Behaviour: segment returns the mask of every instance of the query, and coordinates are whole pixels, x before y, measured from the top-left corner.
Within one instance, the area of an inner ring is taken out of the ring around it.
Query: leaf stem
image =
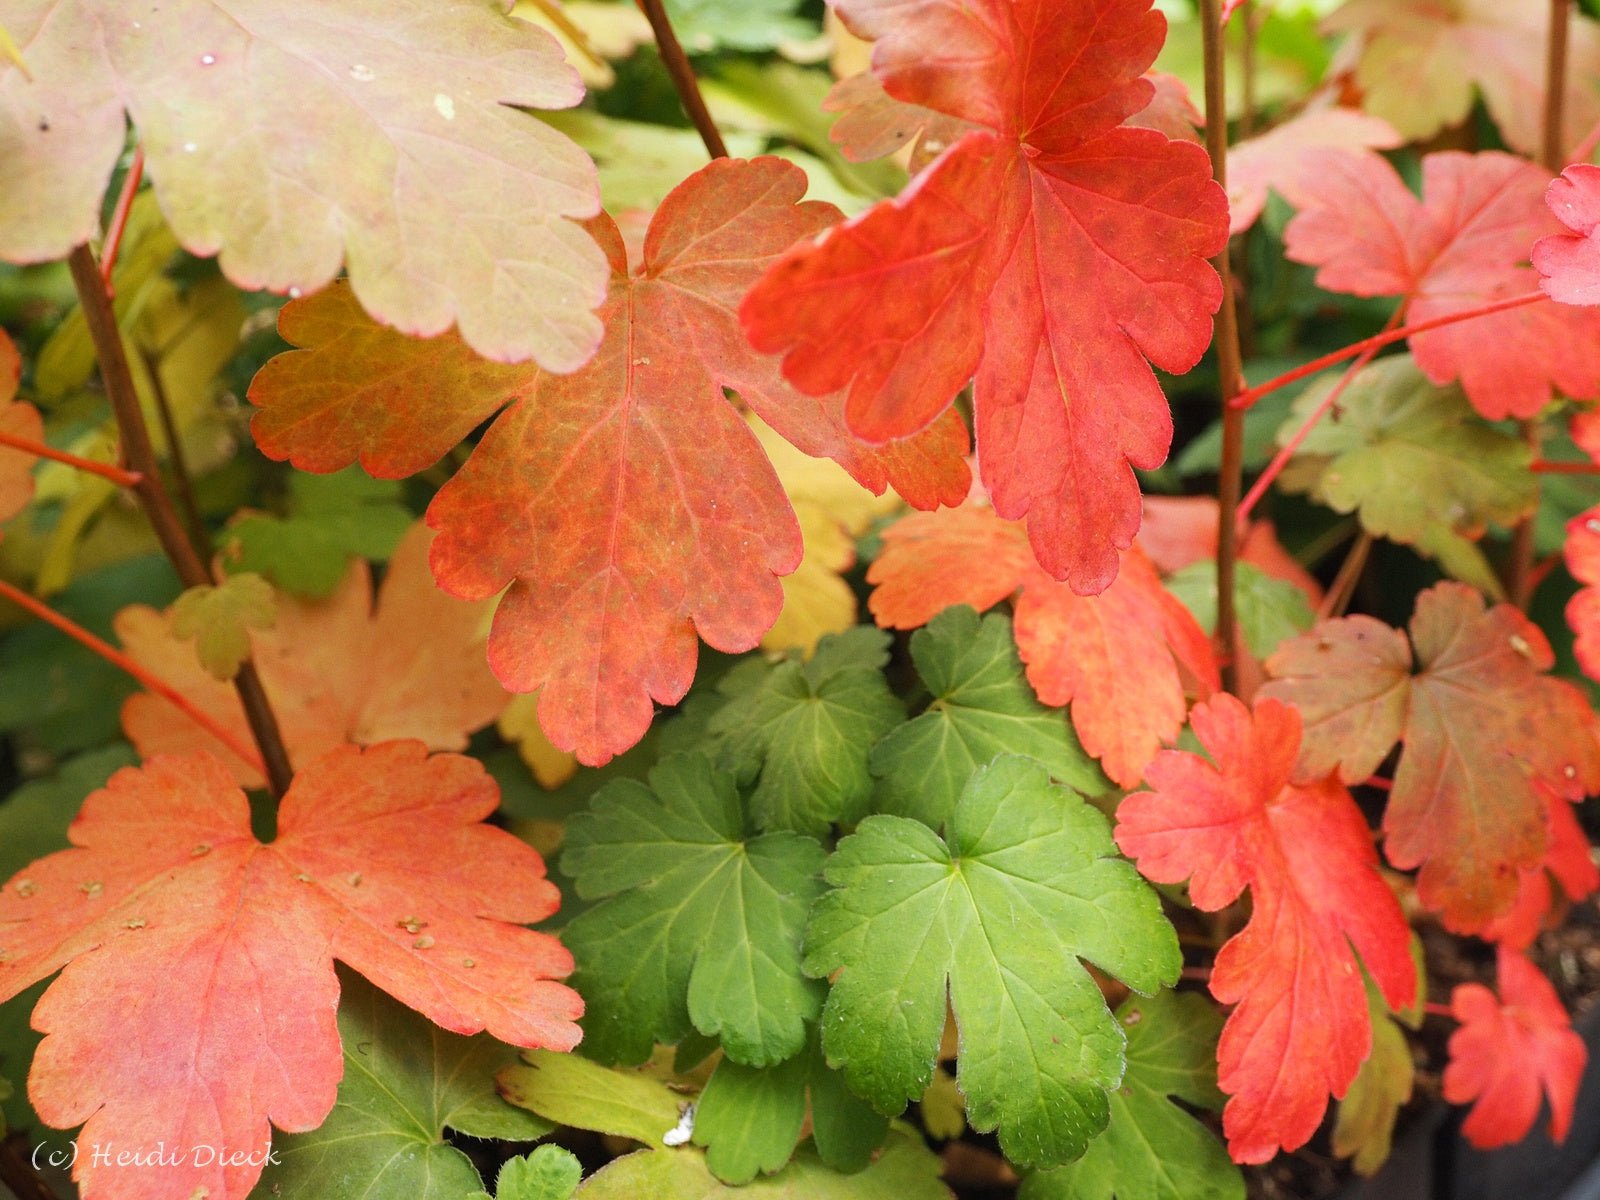
[[[1222,299],[1217,318],[1216,344],[1222,411],[1222,443],[1218,485],[1219,521],[1217,564],[1217,632],[1223,689],[1234,693],[1238,686],[1238,623],[1235,591],[1238,550],[1238,509],[1243,477],[1243,411],[1232,402],[1244,386],[1241,348],[1229,249],[1225,246],[1212,261],[1222,283]],[[1200,10],[1204,49],[1207,150],[1211,159],[1213,180],[1226,191],[1228,138],[1226,102],[1225,44],[1221,19],[1220,0],[1201,0]]]
[[[1359,372],[1378,352],[1378,347],[1370,347],[1350,362],[1341,377],[1314,410],[1307,417],[1288,442],[1283,445],[1264,469],[1240,504],[1237,520],[1242,524],[1247,521],[1251,512],[1321,419],[1333,408]],[[1402,306],[1392,315],[1386,329],[1392,329],[1397,325],[1404,310]]]
[[[179,433],[166,390],[160,374],[160,362],[148,349],[140,348],[140,356],[147,375],[166,439],[174,482],[187,521],[190,541],[205,558],[211,554],[211,540],[200,514]]]
[[[706,105],[691,64],[673,29],[662,0],[636,0],[651,26],[660,55],[688,115],[713,159],[728,157],[728,151],[720,132]]]
[[[1240,391],[1230,402],[1231,407],[1246,410],[1264,396],[1365,352],[1370,348],[1381,348],[1424,332],[1543,301],[1550,301],[1544,291],[1532,291],[1406,326],[1402,326],[1347,345],[1255,386]]]
[[[114,210],[105,241],[100,269],[102,283],[108,293],[112,295],[112,276],[133,203],[142,179],[145,159],[142,144],[136,144],[133,156]]]
[[[1530,470],[1537,474],[1558,474],[1589,475],[1600,474],[1600,464],[1591,460],[1575,461],[1559,461],[1536,458],[1530,465]]]
[[[179,691],[148,671],[139,663],[93,633],[4,579],[0,579],[0,596],[47,623],[129,675],[149,691],[162,697],[217,739],[252,769],[264,774],[262,759],[253,747],[240,741],[235,734],[198,707]]]
[[[1347,556],[1315,615],[1318,622],[1343,616],[1353,599],[1356,586],[1367,563],[1375,539],[1366,530],[1362,530]]]
[[[1455,1018],[1452,1008],[1446,1004],[1430,1001],[1425,1001],[1423,1007],[1424,1013],[1429,1016],[1441,1017],[1454,1020]]]
[[[134,488],[157,536],[185,588],[214,584],[212,573],[188,537],[159,476],[159,469],[110,299],[92,252],[86,243],[73,250],[68,261],[99,364],[102,380],[116,417],[126,463],[141,476]],[[273,711],[252,663],[244,662],[234,681],[264,767],[263,773],[275,798],[282,796],[291,781],[292,770]]]
[[[0,430],[0,445],[54,461],[102,477],[121,487],[131,488],[136,486],[142,478],[138,472],[128,471],[118,466],[86,458],[25,438]]]

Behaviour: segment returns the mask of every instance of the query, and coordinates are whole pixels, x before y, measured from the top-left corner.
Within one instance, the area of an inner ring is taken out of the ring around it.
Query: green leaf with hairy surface
[[[0,805],[0,879],[8,879],[32,862],[68,847],[67,828],[87,795],[103,785],[113,772],[137,761],[131,746],[119,742],[78,755],[64,763],[54,774],[20,785]],[[30,1014],[47,984],[41,983],[0,1006],[0,1068],[17,1079],[23,1077],[42,1035],[30,1028]],[[3,1099],[0,1110],[7,1128],[37,1128],[40,1124],[22,1088]]]
[[[1375,536],[1409,544],[1438,561],[1447,572],[1494,596],[1502,595],[1499,580],[1475,542],[1490,521],[1511,525],[1534,510],[1538,496],[1538,479],[1528,471],[1533,452],[1516,433],[1498,429],[1478,416],[1459,385],[1440,387],[1429,381],[1408,354],[1380,360],[1364,368],[1340,397],[1338,420],[1324,419],[1313,428],[1279,482],[1288,490],[1302,492],[1341,513],[1357,513],[1364,529]],[[1279,432],[1284,443],[1336,384],[1336,379],[1308,388],[1295,402],[1292,418]]]
[[[569,1200],[581,1181],[582,1165],[570,1151],[554,1145],[541,1145],[524,1157],[512,1158],[503,1164],[497,1175],[494,1200]],[[480,1192],[467,1200],[489,1200],[488,1194]]]
[[[1127,1073],[1120,1088],[1112,1093],[1110,1124],[1076,1163],[1030,1176],[1022,1185],[1018,1200],[1218,1200],[1244,1200],[1244,1180],[1219,1140],[1172,1099],[1198,1109],[1220,1110],[1225,1098],[1216,1086],[1216,1049],[1223,1018],[1201,994],[1164,992],[1148,998],[1129,997],[1116,1013],[1127,1032]]]
[[[222,561],[228,573],[257,572],[292,595],[318,599],[330,595],[341,581],[352,558],[386,561],[415,518],[400,502],[400,484],[389,480],[374,480],[355,467],[323,477],[296,471],[290,476],[288,516],[252,514],[238,518],[221,534]]]
[[[1315,614],[1304,591],[1290,582],[1270,576],[1248,562],[1237,562],[1235,590],[1237,622],[1250,652],[1258,658],[1267,657],[1282,641],[1305,632],[1315,623]],[[1216,563],[1213,559],[1193,563],[1181,569],[1166,580],[1166,588],[1181,601],[1207,633],[1214,633],[1217,617]]]
[[[250,629],[270,629],[276,621],[276,600],[271,586],[258,574],[246,572],[228,576],[218,586],[202,585],[187,589],[174,603],[170,611],[172,633],[179,639],[194,639],[201,666],[217,680],[230,680],[236,676],[240,666],[251,654]]]
[[[850,1091],[839,1073],[830,1069],[824,1060],[816,1027],[809,1029],[806,1048],[800,1055],[774,1067],[750,1068],[725,1059],[715,1069],[697,1103],[693,1141],[707,1149],[707,1162],[713,1174],[727,1183],[747,1183],[759,1173],[772,1174],[790,1161],[803,1127],[809,1090],[813,1143],[822,1162],[842,1172],[856,1172],[866,1166],[888,1131],[888,1121]]]
[[[477,1137],[524,1141],[544,1136],[552,1127],[524,1109],[506,1103],[495,1092],[495,1071],[517,1061],[518,1052],[483,1033],[470,1038],[447,1032],[349,971],[340,969],[339,1031],[343,1044],[344,1072],[334,1109],[319,1128],[304,1134],[277,1134],[272,1143],[279,1163],[267,1167],[258,1186],[265,1195],[312,1200],[356,1200],[374,1195],[404,1196],[411,1200],[461,1200],[483,1183],[470,1159],[446,1141],[446,1128]]]
[[[937,831],[946,823],[972,773],[1001,753],[1024,754],[1046,765],[1052,777],[1082,793],[1096,795],[1112,786],[1078,742],[1063,709],[1042,706],[1025,678],[1008,617],[995,613],[981,619],[969,605],[945,610],[910,638],[912,659],[932,698],[921,715],[888,733],[871,751],[871,769],[880,779],[875,804],[877,811],[918,819]]]
[[[951,1194],[939,1180],[940,1162],[914,1133],[901,1126],[893,1132],[883,1153],[866,1169],[854,1175],[841,1174],[823,1163],[812,1148],[802,1146],[786,1169],[743,1186],[726,1185],[711,1173],[703,1155],[689,1151],[647,1151],[621,1157],[597,1173],[578,1190],[577,1200],[820,1200],[951,1200]]]
[[[855,822],[866,813],[874,782],[867,766],[873,743],[905,719],[902,704],[889,689],[882,672],[888,656],[889,634],[866,625],[823,639],[809,662],[791,658],[763,671],[754,667],[729,678],[719,690],[730,699],[710,721],[709,732],[721,741],[720,761],[744,780],[757,780],[750,801],[751,817],[759,828],[822,834],[835,822]]]
[[[600,901],[568,924],[563,939],[582,964],[572,981],[589,1006],[583,1021],[586,1053],[603,1061],[643,1062],[655,1042],[677,1043],[693,1029],[719,1037],[730,1058],[756,1067],[780,1062],[801,1050],[807,1021],[819,1015],[823,987],[800,972],[801,941],[810,902],[821,890],[822,847],[811,838],[784,832],[752,835],[733,777],[716,771],[702,754],[669,757],[649,772],[649,784],[620,780],[596,795],[592,810],[569,821],[561,866],[582,899]]]
[[[495,1079],[502,1098],[556,1124],[628,1138],[653,1147],[662,1146],[662,1136],[677,1125],[688,1099],[655,1078],[638,1070],[610,1068],[574,1054],[537,1050],[523,1052],[521,1063],[502,1069]]]
[[[807,938],[806,971],[819,977],[837,972],[822,1020],[826,1056],[880,1112],[895,1113],[927,1089],[945,1024],[947,990],[961,1036],[959,1079],[974,1130],[995,1130],[1007,1157],[1021,1166],[1051,1166],[1077,1158],[1109,1119],[1108,1093],[1123,1081],[1125,1036],[1081,958],[1146,994],[1175,981],[1182,963],[1175,935],[1153,890],[1116,853],[1105,818],[1068,789],[1051,783],[1046,768],[1026,758],[1005,755],[972,776],[949,821],[946,841],[917,821],[891,816],[870,816],[840,845],[824,873],[833,889],[816,904]]]

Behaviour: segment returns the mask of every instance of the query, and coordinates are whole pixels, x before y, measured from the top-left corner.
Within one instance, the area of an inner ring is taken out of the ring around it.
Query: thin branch
[[[140,483],[142,476],[137,472],[128,471],[114,465],[82,457],[66,451],[59,450],[44,443],[21,437],[0,429],[0,445],[63,464],[104,478],[120,487],[134,488]]]
[[[1218,360],[1222,415],[1222,444],[1218,491],[1219,513],[1216,638],[1220,651],[1223,688],[1237,691],[1238,627],[1235,587],[1238,550],[1237,510],[1242,487],[1243,465],[1243,411],[1231,403],[1244,386],[1240,340],[1229,251],[1226,246],[1212,261],[1223,286],[1215,340]],[[1226,191],[1228,136],[1226,101],[1225,49],[1219,0],[1200,0],[1205,62],[1206,138],[1214,180]]]
[[[112,276],[133,203],[139,188],[144,168],[144,153],[142,145],[136,145],[131,163],[124,180],[105,241],[100,271],[103,285],[110,295]]]
[[[147,374],[168,447],[174,483],[187,520],[190,540],[205,559],[211,555],[211,540],[200,514],[177,427],[164,383],[160,374],[160,362],[148,349],[140,348],[141,360]]]
[[[662,0],[636,0],[651,25],[660,55],[688,115],[713,159],[728,157],[728,151],[720,132],[706,105],[692,67],[671,25]]]
[[[1348,608],[1375,541],[1371,534],[1363,530],[1352,547],[1316,613],[1316,620],[1321,621],[1342,616]]]
[[[0,579],[0,596],[47,623],[132,677],[147,690],[165,699],[219,741],[253,770],[265,774],[262,759],[255,749],[194,704],[189,698],[150,672],[142,665],[96,635],[4,579]]]
[[[110,300],[91,249],[85,244],[73,249],[68,262],[99,363],[102,380],[118,424],[124,461],[142,477],[134,488],[160,543],[186,588],[214,584],[212,573],[189,538],[160,480],[159,469]],[[242,664],[234,682],[265,767],[263,773],[274,795],[281,798],[292,778],[292,770],[273,711],[252,663]]]
[[[1288,372],[1241,391],[1230,402],[1230,406],[1240,410],[1247,409],[1264,396],[1373,349],[1381,348],[1424,332],[1551,299],[1542,291],[1533,291],[1447,315],[1390,330],[1356,342],[1306,363]]]

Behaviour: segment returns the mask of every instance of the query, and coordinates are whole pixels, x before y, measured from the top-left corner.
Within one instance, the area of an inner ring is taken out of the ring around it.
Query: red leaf
[[[1575,580],[1585,585],[1568,601],[1565,618],[1575,635],[1574,654],[1584,672],[1592,678],[1600,679],[1600,505],[1575,516],[1567,523],[1564,555],[1568,568]]]
[[[419,522],[405,535],[392,557],[374,612],[370,569],[363,560],[353,563],[337,590],[323,601],[307,601],[280,594],[273,628],[252,632],[253,660],[275,712],[291,761],[300,766],[346,742],[367,743],[414,737],[435,750],[465,750],[469,735],[494,720],[510,700],[482,660],[488,605],[465,603],[439,591],[428,574],[427,557],[433,534]],[[219,681],[202,667],[193,643],[172,633],[171,616],[137,604],[118,612],[113,627],[130,655],[249,744],[252,734],[232,682]],[[263,787],[259,774],[164,698],[141,692],[123,703],[122,728],[142,756],[208,751],[226,764],[243,787]]]
[[[984,481],[1001,516],[1026,519],[1033,549],[1047,572],[1086,594],[1107,588],[1139,526],[1138,489],[1132,469],[1163,462],[1171,441],[1170,411],[1148,362],[1177,373],[1193,367],[1208,344],[1220,283],[1205,260],[1225,245],[1225,204],[1200,147],[1118,124],[1150,103],[1153,85],[1140,77],[1164,41],[1165,20],[1144,0],[978,0],[960,5],[840,0],[834,6],[855,34],[877,40],[873,67],[890,97],[977,125],[915,177],[905,192],[786,254],[751,291],[740,310],[746,330],[759,350],[785,354],[784,371],[802,390],[822,394],[849,387],[845,415],[850,428],[871,442],[909,435],[941,415],[974,373],[976,426]]]
[[[1286,252],[1291,259],[1319,267],[1316,283],[1330,290],[1362,296],[1402,295],[1408,321],[1427,321],[1535,290],[1540,280],[1527,261],[1533,241],[1560,227],[1542,202],[1548,174],[1532,163],[1501,153],[1436,152],[1423,158],[1423,199],[1413,196],[1390,164],[1376,154],[1329,151],[1317,158],[1317,186],[1285,231]],[[1579,399],[1600,393],[1600,314],[1540,302],[1415,335],[1409,341],[1415,360],[1435,384],[1459,380],[1478,411],[1491,419],[1534,416],[1551,400],[1553,390]]]
[[[1263,211],[1269,190],[1275,190],[1298,209],[1315,203],[1320,181],[1322,154],[1332,146],[1354,150],[1368,147],[1386,149],[1398,146],[1404,141],[1386,121],[1345,108],[1331,107],[1309,110],[1256,137],[1249,138],[1230,148],[1228,159],[1228,190],[1230,205],[1230,233],[1239,233],[1253,224]]]
[[[1219,504],[1213,496],[1147,496],[1143,503],[1143,518],[1138,541],[1158,571],[1168,576],[1193,563],[1216,559],[1219,534]],[[1298,587],[1315,606],[1324,596],[1319,582],[1279,543],[1272,522],[1262,520],[1249,523],[1238,542],[1238,559],[1253,564],[1265,574]]]
[[[1540,276],[1540,287],[1555,300],[1571,305],[1600,305],[1600,246],[1595,236],[1600,224],[1600,168],[1589,164],[1575,164],[1566,168],[1560,177],[1551,181],[1545,195],[1547,205],[1556,218],[1572,232],[1552,234],[1541,239],[1533,249],[1532,261]]]
[[[336,958],[447,1029],[466,1034],[485,1030],[510,1044],[568,1049],[578,1041],[579,997],[556,980],[572,970],[571,957],[552,937],[520,927],[548,916],[559,903],[537,851],[481,821],[498,806],[497,788],[476,761],[446,754],[429,759],[419,742],[392,742],[365,750],[344,746],[302,770],[281,803],[276,840],[265,846],[251,834],[249,804],[222,765],[208,755],[160,758],[117,774],[87,800],[68,833],[76,847],[41,859],[14,877],[0,894],[0,999],[62,970],[34,1010],[33,1025],[46,1034],[30,1073],[29,1096],[44,1121],[62,1129],[86,1122],[81,1141],[146,1154],[209,1146],[256,1155],[256,1165],[207,1164],[188,1154],[182,1166],[137,1171],[78,1156],[74,1174],[86,1194],[140,1200],[179,1196],[244,1197],[255,1181],[272,1123],[289,1132],[316,1128],[332,1108],[343,1065],[336,1024]]]
[[[739,410],[723,395],[730,386],[777,431],[807,453],[834,458],[876,493],[890,483],[913,504],[958,503],[969,487],[964,426],[953,413],[916,439],[873,448],[846,435],[836,399],[800,397],[781,380],[774,362],[749,350],[733,313],[749,283],[785,248],[836,218],[831,206],[799,202],[807,184],[801,170],[773,158],[716,161],[683,183],[664,200],[645,238],[643,261],[630,276],[621,237],[608,217],[591,226],[613,264],[610,296],[599,313],[607,329],[597,358],[571,376],[484,363],[453,336],[422,344],[364,322],[347,296],[317,296],[285,310],[284,333],[310,350],[274,359],[256,379],[254,433],[265,452],[309,470],[334,470],[358,458],[374,474],[397,477],[426,467],[509,400],[464,467],[437,495],[426,518],[439,532],[431,560],[439,584],[464,599],[486,599],[505,589],[489,640],[489,663],[508,689],[541,692],[539,719],[553,743],[597,764],[634,744],[649,726],[654,704],[681,700],[694,675],[697,634],[724,652],[749,650],[775,621],[782,603],[777,576],[794,570],[801,556],[799,528],[775,475]]]
[[[1219,694],[1193,710],[1191,727],[1213,761],[1185,751],[1162,751],[1146,770],[1154,791],[1130,795],[1117,809],[1117,843],[1147,877],[1162,884],[1188,880],[1192,902],[1203,911],[1219,911],[1250,887],[1254,911],[1249,922],[1218,954],[1209,986],[1218,1000],[1237,1005],[1224,1027],[1219,1049],[1219,1086],[1232,1096],[1224,1112],[1224,1126],[1235,1161],[1260,1162],[1305,1143],[1320,1124],[1329,1096],[1342,1097],[1371,1048],[1371,1032],[1365,990],[1352,945],[1395,1010],[1414,999],[1416,972],[1409,951],[1409,931],[1395,896],[1382,881],[1368,828],[1348,791],[1330,778],[1299,786],[1289,782],[1302,732],[1299,713],[1273,699],[1258,700],[1253,713],[1231,695]]]
[[[1544,801],[1548,849],[1542,863],[1521,872],[1516,901],[1507,913],[1491,922],[1480,935],[1485,940],[1497,942],[1504,949],[1519,951],[1526,949],[1542,931],[1556,906],[1556,896],[1552,881],[1559,884],[1566,901],[1583,899],[1600,886],[1600,870],[1593,860],[1587,836],[1578,822],[1572,805],[1546,787],[1540,786],[1539,791]]]
[[[1454,1104],[1476,1100],[1461,1129],[1472,1144],[1484,1150],[1520,1141],[1535,1126],[1545,1096],[1550,1104],[1549,1135],[1558,1143],[1566,1138],[1587,1060],[1585,1041],[1570,1027],[1570,1018],[1548,980],[1524,956],[1502,950],[1498,958],[1500,999],[1484,986],[1471,982],[1454,988],[1451,1010],[1462,1025],[1448,1040],[1449,1061],[1442,1078],[1444,1099]]]
[[[1541,630],[1505,603],[1486,611],[1482,597],[1464,585],[1446,582],[1421,594],[1410,627],[1411,637],[1362,615],[1326,622],[1280,648],[1265,664],[1275,679],[1262,692],[1297,705],[1308,726],[1295,777],[1312,780],[1335,770],[1347,784],[1367,779],[1399,739],[1404,744],[1384,820],[1386,855],[1400,869],[1419,867],[1418,897],[1457,932],[1476,932],[1509,911],[1516,899],[1521,872],[1543,862],[1548,840],[1542,787],[1573,802],[1600,788],[1600,749],[1589,704],[1573,685],[1545,676],[1554,658]],[[1412,675],[1412,646],[1420,672]]]
[[[42,440],[43,432],[42,418],[33,405],[15,401],[21,374],[21,360],[14,344],[4,330],[0,330],[0,432],[35,442]],[[34,495],[32,468],[36,460],[33,455],[0,445],[0,521],[6,520],[22,509]]]
[[[1073,725],[1082,743],[1121,787],[1136,786],[1161,743],[1175,740],[1185,720],[1185,671],[1205,694],[1219,686],[1210,642],[1183,605],[1166,592],[1144,553],[1135,546],[1122,556],[1122,569],[1111,586],[1098,596],[1082,596],[1047,575],[1029,554],[1025,530],[983,508],[966,508],[911,515],[884,531],[884,549],[868,571],[868,580],[877,586],[868,604],[879,625],[890,629],[920,626],[947,607],[968,603],[982,612],[1017,592],[1013,632],[1030,681],[1043,703],[1070,706]]]

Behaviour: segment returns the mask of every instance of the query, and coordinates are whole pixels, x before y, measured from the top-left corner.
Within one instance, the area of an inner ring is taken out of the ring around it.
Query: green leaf
[[[943,1140],[958,1138],[966,1130],[965,1102],[954,1077],[941,1066],[936,1066],[930,1084],[918,1103],[923,1124],[929,1136]]]
[[[962,606],[945,610],[910,638],[911,656],[933,698],[922,715],[888,733],[871,751],[871,771],[881,777],[875,804],[879,811],[914,818],[936,830],[944,825],[973,772],[1001,753],[1021,753],[1044,763],[1054,778],[1081,792],[1098,795],[1111,787],[1094,760],[1081,749],[1063,710],[1043,707],[1024,677],[1008,617],[994,613],[980,620],[972,607]]]
[[[692,1029],[719,1037],[729,1057],[751,1066],[772,1065],[798,1053],[805,1039],[805,1022],[818,1016],[823,988],[800,972],[800,945],[810,901],[819,893],[824,850],[814,839],[790,833],[750,835],[733,778],[713,770],[702,754],[669,757],[650,772],[648,785],[619,780],[598,793],[592,810],[570,820],[561,864],[583,899],[602,900],[567,925],[564,939],[581,965],[571,982],[586,998],[584,1051],[601,1061],[643,1061],[655,1042],[677,1043]]]
[[[544,1136],[552,1128],[523,1109],[504,1102],[495,1091],[495,1072],[517,1060],[517,1051],[485,1035],[468,1038],[445,1031],[349,971],[340,970],[339,1028],[346,1066],[335,1108],[321,1127],[309,1133],[274,1135],[274,1148],[280,1161],[263,1172],[260,1188],[264,1195],[330,1200],[399,1195],[418,1200],[461,1200],[483,1184],[470,1159],[445,1141],[445,1128],[478,1137],[524,1141]]]
[[[333,474],[317,475],[297,471],[291,475],[288,516],[249,515],[236,520],[225,530],[222,560],[228,573],[253,572],[263,575],[281,589],[299,597],[320,598],[331,594],[342,578],[352,557],[386,561],[415,517],[400,503],[400,485],[394,481],[372,479],[356,467]]]
[[[596,162],[602,198],[608,210],[615,212],[630,209],[654,210],[671,190],[705,163],[705,147],[698,134],[691,129],[606,116],[587,108],[538,113],[541,119],[579,143]],[[764,139],[750,134],[730,133],[725,138],[730,153],[738,157],[751,157],[762,152]]]
[[[1106,819],[1070,790],[1050,782],[1046,768],[1028,759],[1005,755],[972,776],[948,823],[948,843],[917,821],[891,816],[870,816],[840,845],[824,873],[833,889],[814,908],[804,969],[819,977],[838,971],[823,1016],[826,1056],[881,1113],[895,1113],[924,1092],[931,1079],[945,1018],[946,984],[961,1036],[959,1079],[974,1130],[996,1130],[1007,1157],[1023,1167],[1052,1165],[1077,1158],[1109,1119],[1108,1093],[1123,1081],[1125,1036],[1080,957],[1146,994],[1175,981],[1182,966],[1177,941],[1156,894],[1115,851]]]
[[[1110,1123],[1076,1163],[1030,1176],[1023,1184],[1018,1200],[1237,1200],[1243,1200],[1245,1189],[1240,1171],[1211,1132],[1167,1098],[1173,1097],[1195,1108],[1219,1110],[1225,1099],[1216,1086],[1216,1047],[1223,1019],[1214,1006],[1199,994],[1164,992],[1148,998],[1129,997],[1116,1012],[1128,1035],[1126,1078],[1112,1095]]]
[[[229,576],[218,586],[200,585],[187,590],[175,601],[171,613],[173,635],[181,639],[194,638],[200,663],[207,672],[219,680],[230,680],[237,675],[240,665],[252,652],[248,630],[272,628],[276,620],[276,600],[272,588],[260,575],[247,572]]]
[[[68,847],[67,829],[87,796],[104,784],[114,771],[137,761],[132,748],[121,742],[79,755],[63,764],[53,775],[22,784],[0,804],[0,880],[9,879],[35,860]],[[41,983],[0,1005],[0,1069],[16,1080],[24,1077],[42,1035],[31,1029],[30,1015],[46,984]],[[24,1088],[8,1094],[0,1105],[7,1128],[37,1128],[41,1124],[28,1101]]]
[[[686,1099],[662,1082],[636,1070],[610,1068],[573,1054],[537,1050],[523,1052],[521,1063],[501,1070],[497,1078],[500,1093],[506,1100],[556,1124],[629,1138],[655,1148],[661,1146],[663,1136],[678,1125]]]
[[[712,1176],[702,1155],[692,1151],[649,1151],[623,1156],[598,1172],[577,1191],[578,1200],[950,1200],[950,1193],[939,1180],[940,1162],[914,1133],[901,1128],[893,1132],[883,1153],[866,1169],[855,1175],[842,1174],[826,1166],[809,1147],[803,1147],[785,1170],[743,1186],[726,1185]]]
[[[1308,631],[1315,621],[1315,614],[1304,592],[1294,584],[1268,575],[1249,563],[1235,562],[1236,580],[1235,592],[1238,622],[1248,648],[1255,657],[1265,659],[1282,641]],[[1209,559],[1196,562],[1179,570],[1166,581],[1167,590],[1178,598],[1208,633],[1214,632],[1217,618],[1216,563]]]
[[[873,743],[904,720],[903,706],[887,686],[882,673],[890,640],[889,634],[868,626],[860,626],[823,639],[809,662],[790,659],[760,671],[735,670],[719,689],[729,700],[710,722],[710,733],[721,742],[723,765],[738,772],[743,781],[759,777],[749,803],[757,827],[822,834],[835,822],[852,822],[865,814],[873,786],[867,760]]]
[[[1425,966],[1420,938],[1413,934],[1411,948],[1419,979],[1412,1008],[1393,1013],[1370,975],[1363,971],[1373,1042],[1371,1051],[1340,1104],[1332,1138],[1333,1152],[1340,1157],[1353,1156],[1352,1167],[1358,1175],[1372,1176],[1389,1158],[1394,1128],[1400,1110],[1412,1097],[1416,1065],[1399,1023],[1417,1030],[1421,1024],[1426,993]]]
[[[1264,396],[1245,411],[1241,466],[1246,471],[1258,471],[1270,461],[1276,451],[1275,434],[1288,417],[1294,394],[1293,390],[1280,390]],[[1221,469],[1222,423],[1218,419],[1187,444],[1174,460],[1174,467],[1181,476],[1217,474]],[[1302,364],[1298,360],[1270,357],[1253,363],[1246,371],[1247,382],[1254,386]]]
[[[815,39],[821,33],[816,25],[793,16],[800,0],[667,0],[666,6],[682,45],[692,53],[708,53],[719,48],[758,51],[774,49],[783,42]]]
[[[803,1053],[775,1067],[753,1068],[722,1059],[697,1102],[693,1141],[707,1149],[707,1162],[712,1173],[727,1183],[747,1183],[759,1173],[774,1173],[790,1161],[803,1126],[809,1090],[815,1151],[825,1164],[841,1172],[856,1172],[866,1166],[888,1132],[889,1122],[848,1090],[839,1072],[831,1070],[824,1061],[817,1032],[812,1026]]]
[[[1496,597],[1502,593],[1498,579],[1474,540],[1491,520],[1509,526],[1533,511],[1538,497],[1538,479],[1528,470],[1532,451],[1522,439],[1479,418],[1459,386],[1439,387],[1431,383],[1407,354],[1377,361],[1360,371],[1339,400],[1339,419],[1325,418],[1314,427],[1279,483],[1288,490],[1305,492],[1339,513],[1356,513],[1367,533],[1411,545],[1438,562],[1450,574]],[[1303,392],[1278,437],[1283,443],[1338,382],[1330,379]]]
[[[571,1152],[553,1145],[541,1145],[525,1157],[511,1158],[501,1167],[496,1180],[495,1200],[569,1200],[581,1181],[582,1169],[580,1162]],[[481,1192],[468,1200],[489,1200],[487,1194]]]

